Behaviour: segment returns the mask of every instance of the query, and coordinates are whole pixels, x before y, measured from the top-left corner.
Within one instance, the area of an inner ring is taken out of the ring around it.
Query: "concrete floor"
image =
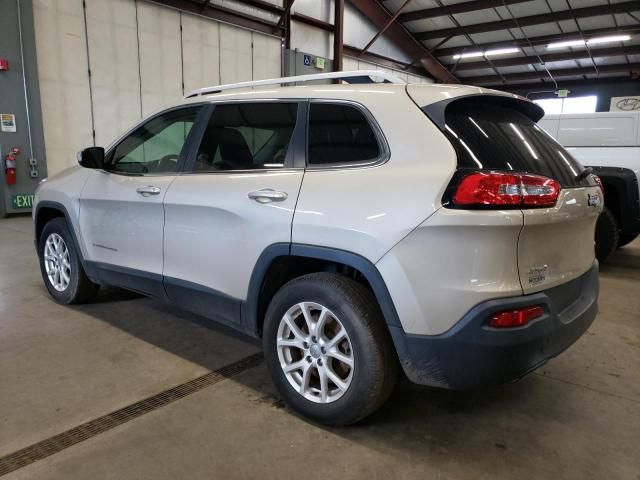
[[[263,364],[5,476],[11,479],[55,479],[298,478],[411,478],[500,479],[505,478],[640,479],[640,241],[620,250],[601,272],[600,313],[591,329],[571,349],[519,383],[471,392],[459,393],[401,384],[384,408],[361,425],[346,429],[326,429],[307,423],[279,402]],[[206,326],[197,318],[156,301],[114,290],[105,292],[95,304],[68,308],[52,303],[42,283],[33,246],[29,217],[0,220],[0,457],[259,351],[255,345],[223,330]]]

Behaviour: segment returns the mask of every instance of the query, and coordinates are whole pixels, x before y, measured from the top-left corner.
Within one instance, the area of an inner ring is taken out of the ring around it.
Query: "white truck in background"
[[[599,260],[603,261],[618,248],[632,242],[640,233],[640,197],[638,185],[640,180],[640,112],[599,112],[601,113],[580,114],[545,115],[538,123],[576,158],[585,166],[592,167],[594,173],[600,177],[604,186],[605,208],[599,218],[596,230],[596,253]]]

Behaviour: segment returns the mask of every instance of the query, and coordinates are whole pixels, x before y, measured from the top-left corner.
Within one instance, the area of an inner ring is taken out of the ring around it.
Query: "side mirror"
[[[105,165],[105,152],[103,147],[89,147],[79,152],[77,158],[80,165],[85,168],[98,169],[104,169]]]

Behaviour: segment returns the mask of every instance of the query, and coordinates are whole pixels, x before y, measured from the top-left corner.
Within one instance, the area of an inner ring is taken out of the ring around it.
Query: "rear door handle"
[[[260,203],[266,203],[274,201],[284,201],[288,197],[287,193],[275,190],[268,188],[256,191],[248,192],[248,198],[256,201]]]
[[[152,186],[141,186],[143,187],[138,187],[136,190],[137,193],[145,197],[147,197],[153,195],[158,195],[161,191],[162,190],[158,187]]]

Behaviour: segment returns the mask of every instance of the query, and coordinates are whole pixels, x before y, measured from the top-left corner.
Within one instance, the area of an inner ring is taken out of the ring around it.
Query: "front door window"
[[[119,143],[110,156],[109,171],[130,174],[152,174],[176,172],[181,152],[201,106],[195,106],[172,110],[155,117],[138,128]]]

